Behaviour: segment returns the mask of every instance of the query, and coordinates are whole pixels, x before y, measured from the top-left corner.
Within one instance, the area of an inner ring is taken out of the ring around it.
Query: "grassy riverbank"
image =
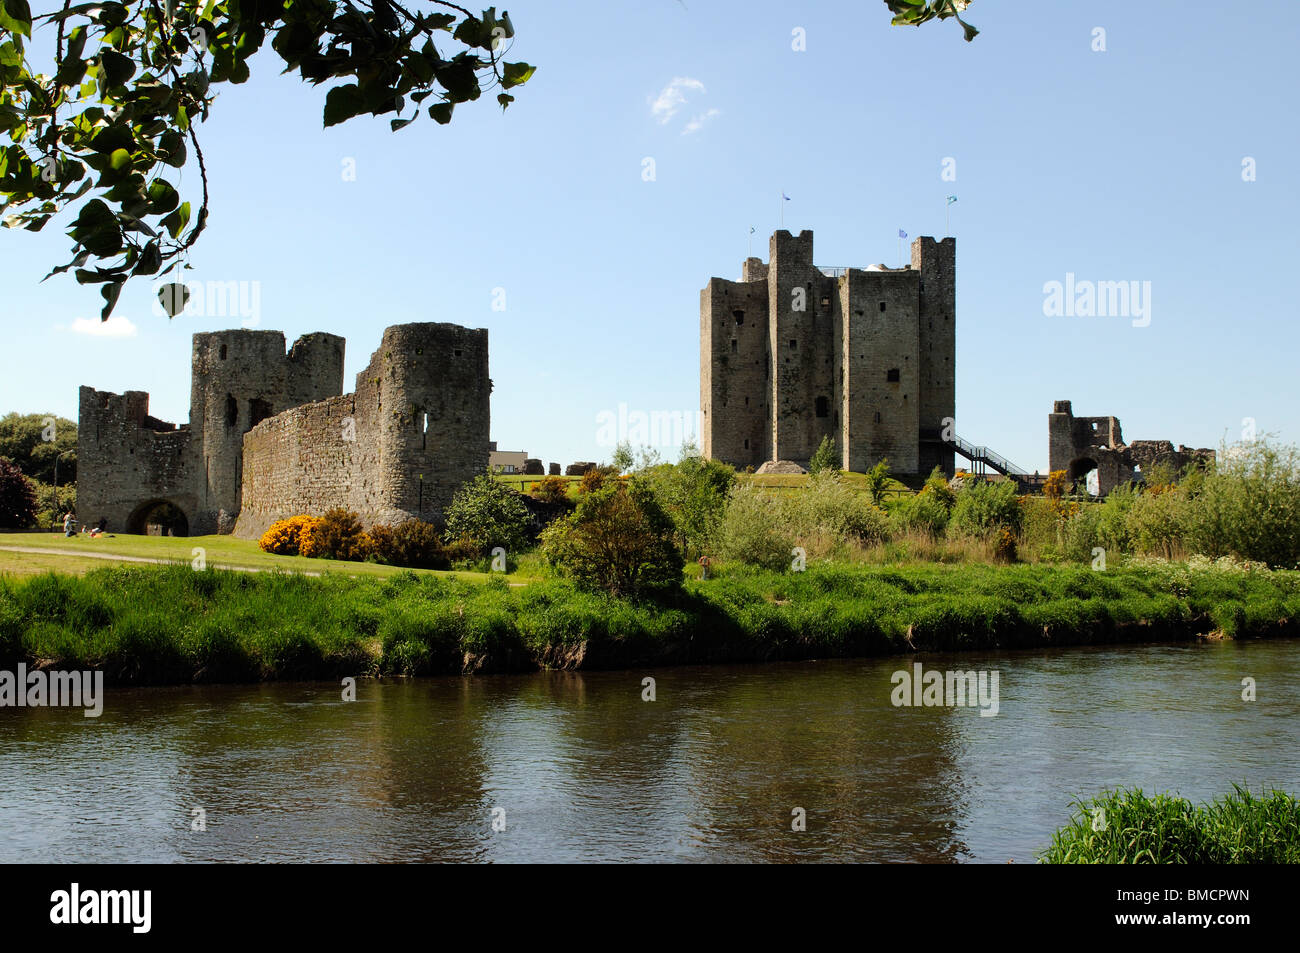
[[[910,651],[1009,648],[1108,642],[1185,640],[1215,634],[1238,638],[1300,633],[1300,574],[1171,564],[1093,571],[1073,567],[1007,566],[810,567],[805,573],[728,572],[706,582],[692,581],[665,602],[634,602],[579,591],[563,580],[549,578],[512,588],[503,576],[472,582],[454,574],[402,573],[385,578],[249,573],[148,566],[96,569],[81,577],[55,574],[0,579],[0,667],[24,661],[66,668],[103,667],[111,681],[151,683],[323,678],[350,675],[529,670],[539,667],[604,668],[661,664],[856,656]]]
[[[1165,864],[1300,863],[1300,801],[1281,791],[1269,791],[1257,796],[1236,784],[1232,793],[1207,805],[1195,806],[1183,798],[1165,794],[1146,796],[1140,789],[1108,791],[1089,801],[1076,802],[1076,812],[1069,823],[1054,834],[1052,845],[1041,853],[1040,862],[1058,864]]]

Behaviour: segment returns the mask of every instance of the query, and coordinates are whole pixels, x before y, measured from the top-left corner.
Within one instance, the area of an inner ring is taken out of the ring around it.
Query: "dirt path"
[[[30,554],[81,557],[111,561],[166,565],[190,565],[188,560],[176,560],[87,551],[71,551],[63,549],[35,547],[0,545],[0,551],[5,551]],[[253,572],[290,572],[317,577],[323,575],[317,571],[298,570],[289,568],[251,567],[217,563],[210,563],[211,568],[234,571]]]
[[[182,559],[175,560],[88,551],[71,551],[64,549],[37,547],[0,545],[0,551],[39,555],[82,557],[109,561],[164,565],[190,565],[189,561]],[[322,572],[278,567],[252,567],[220,563],[209,563],[210,568],[232,571],[251,572],[287,572],[314,577],[322,577]],[[523,587],[528,583],[518,582],[508,582],[510,588]],[[359,576],[348,574],[350,578],[362,578]]]

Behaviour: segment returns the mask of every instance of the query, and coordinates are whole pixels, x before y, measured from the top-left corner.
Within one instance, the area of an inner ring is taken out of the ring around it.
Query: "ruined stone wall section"
[[[244,438],[242,503],[235,534],[245,537],[259,537],[273,521],[301,514],[318,515],[335,505],[359,512],[367,523],[377,522],[385,507],[378,474],[380,470],[377,430],[359,411],[355,395],[346,395],[293,408],[258,424]]]
[[[381,412],[377,422],[381,455],[379,478],[391,519],[412,517],[438,521],[457,488],[487,468],[489,456],[490,390],[487,331],[443,323],[423,323],[388,327],[367,371],[371,379],[380,378]]]
[[[198,513],[191,516],[191,533],[230,532],[240,508],[243,439],[245,434],[263,419],[308,402],[340,395],[342,386],[343,338],[318,332],[298,339],[288,355],[282,331],[227,330],[193,335],[192,366],[191,421],[201,436],[203,479]]]
[[[1117,487],[1129,482],[1140,481],[1153,466],[1166,465],[1180,473],[1191,464],[1205,466],[1214,463],[1217,453],[1209,448],[1191,448],[1181,445],[1176,449],[1169,440],[1136,440],[1124,445],[1119,418],[1113,416],[1073,417],[1071,400],[1057,400],[1048,419],[1049,445],[1049,469],[1065,471],[1071,481],[1080,482],[1095,463],[1099,496],[1104,496]]]
[[[237,536],[259,537],[274,520],[302,513],[317,516],[336,506],[356,511],[364,525],[400,522],[415,518],[438,522],[457,488],[487,468],[490,423],[487,332],[448,324],[425,323],[389,327],[366,368],[357,374],[355,393],[294,408],[254,427],[243,440],[244,486]]]
[[[190,428],[178,428],[148,416],[149,394],[132,390],[120,395],[83,386],[79,390],[77,516],[84,523],[94,524],[105,518],[113,532],[126,532],[128,523],[142,505],[164,500],[173,503],[189,516],[197,508],[195,461]]]

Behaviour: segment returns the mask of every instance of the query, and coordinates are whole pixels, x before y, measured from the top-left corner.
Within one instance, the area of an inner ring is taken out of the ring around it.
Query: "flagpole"
[[[784,206],[784,194],[782,191],[779,200],[780,228],[784,228],[783,216]]]
[[[945,201],[945,238],[949,237],[950,229],[950,207],[952,203],[946,200]]]

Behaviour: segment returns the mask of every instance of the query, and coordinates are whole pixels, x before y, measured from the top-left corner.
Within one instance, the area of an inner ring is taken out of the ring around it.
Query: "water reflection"
[[[357,702],[343,702],[339,685],[321,683],[110,690],[103,717],[91,720],[72,710],[0,709],[0,860],[531,861],[1030,861],[1069,812],[1069,798],[1120,783],[1175,790],[1197,801],[1224,792],[1232,781],[1300,791],[1300,644],[1282,642],[1143,648],[1124,647],[976,656],[925,656],[925,667],[1000,670],[1000,715],[981,719],[976,709],[894,708],[889,675],[907,662],[894,659],[358,683]],[[1257,679],[1259,701],[1241,701],[1241,678]],[[656,678],[656,701],[642,701],[642,677]],[[790,829],[796,808],[806,812],[806,831]],[[191,830],[196,807],[204,812],[207,831]],[[504,831],[493,831],[494,809],[503,811]]]

